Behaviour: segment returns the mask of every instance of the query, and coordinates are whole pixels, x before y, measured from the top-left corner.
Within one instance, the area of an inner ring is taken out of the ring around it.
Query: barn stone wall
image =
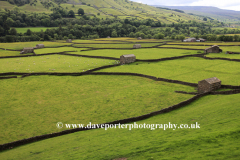
[[[205,80],[201,80],[203,81],[199,81],[198,84],[198,92],[201,93],[208,92],[221,88],[221,82],[218,82],[210,84]]]
[[[127,64],[132,63],[136,61],[136,56],[131,57],[127,57],[121,56],[120,59],[120,64]]]

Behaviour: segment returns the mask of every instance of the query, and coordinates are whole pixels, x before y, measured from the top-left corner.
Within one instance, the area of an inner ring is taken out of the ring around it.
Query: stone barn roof
[[[34,49],[34,47],[25,47],[22,49]]]
[[[127,55],[121,55],[125,58],[130,57],[135,57],[135,55],[133,54],[129,54]]]
[[[183,41],[185,42],[192,42],[196,41],[196,38],[188,38]]]
[[[219,48],[219,46],[215,45],[212,46],[205,49],[206,50],[213,48]]]
[[[136,44],[132,46],[134,47],[133,48],[137,49],[140,48],[141,48],[141,44]]]
[[[212,84],[217,83],[222,81],[220,80],[216,77],[212,77],[214,78],[209,78],[204,80],[210,84]]]

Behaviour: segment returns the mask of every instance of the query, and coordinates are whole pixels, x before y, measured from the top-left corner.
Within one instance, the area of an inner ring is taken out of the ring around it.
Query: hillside
[[[187,13],[191,13],[203,16],[211,17],[219,20],[225,22],[235,22],[240,20],[240,11],[227,10],[218,8],[217,7],[201,6],[161,6],[155,5],[155,7],[164,7],[172,9],[177,9],[182,10]]]
[[[122,19],[135,17],[139,19],[147,19],[149,18],[157,21],[159,20],[164,23],[171,23],[186,22],[192,20],[201,21],[202,18],[197,16],[179,12],[163,9],[159,9],[148,5],[129,1],[130,0],[69,0],[63,3],[65,1],[49,0],[29,0],[30,3],[19,6],[15,4],[11,4],[7,1],[0,1],[0,9],[4,9],[6,8],[10,10],[17,9],[17,8],[21,11],[25,11],[43,13],[43,12],[48,13],[52,13],[53,8],[58,6],[58,5],[68,10],[73,10],[76,15],[79,8],[84,9],[86,15],[94,15],[100,18],[113,18],[117,16]]]

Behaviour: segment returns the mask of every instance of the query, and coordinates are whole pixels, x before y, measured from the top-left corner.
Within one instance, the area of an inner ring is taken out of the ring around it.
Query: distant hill
[[[224,22],[235,22],[240,20],[240,11],[227,10],[218,8],[217,7],[199,6],[168,6],[154,5],[154,7],[164,7],[172,9],[177,9],[182,10],[186,13],[191,13],[195,14],[209,17],[217,19]]]
[[[172,23],[187,22],[190,20],[194,20],[202,23],[202,18],[198,16],[186,14],[187,13],[182,13],[177,10],[176,11],[164,9],[155,8],[155,7],[140,3],[134,2],[127,0],[22,0],[18,1],[14,0],[0,0],[0,9],[6,9],[12,10],[17,7],[20,11],[33,12],[44,13],[42,12],[48,13],[52,13],[53,8],[59,6],[59,5],[65,9],[69,11],[69,10],[73,10],[76,15],[79,8],[84,9],[85,13],[90,16],[95,16],[99,18],[112,18],[117,17],[122,19],[131,18],[135,17],[142,20],[147,19],[152,19],[156,21],[160,21],[167,24]]]

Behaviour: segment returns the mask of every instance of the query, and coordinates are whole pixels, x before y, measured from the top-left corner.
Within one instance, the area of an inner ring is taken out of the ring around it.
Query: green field
[[[48,29],[59,28],[57,27],[26,27],[22,28],[14,28],[16,29],[18,33],[26,33],[29,28],[32,32],[40,32],[42,30],[44,32]]]
[[[31,57],[27,57],[12,59],[14,58],[8,59],[2,59],[1,62],[0,67],[0,71],[1,73],[14,71],[15,72],[80,72],[95,68],[106,65],[115,64],[115,60],[107,60],[88,58],[78,57],[59,55],[50,55],[48,56],[38,57],[33,56]]]
[[[225,52],[221,52],[223,53],[211,53],[207,55],[207,57],[216,58],[223,58],[236,59],[240,59],[240,54],[225,54]]]
[[[213,77],[217,77],[222,80],[222,84],[236,85],[240,85],[239,77],[240,78],[239,72],[240,68],[239,62],[233,62],[221,60],[207,60],[200,58],[185,58],[183,59],[151,63],[147,62],[136,62],[129,65],[125,65],[107,69],[101,70],[100,72],[104,71],[105,72],[127,72],[144,74],[153,76],[158,77],[179,80],[187,82],[196,83],[201,80]]]
[[[204,46],[207,45],[205,46],[216,45],[221,45],[219,46],[224,45],[234,45],[239,46],[240,44],[240,42],[212,42],[208,41],[210,42],[168,42],[168,44],[172,44],[187,45],[194,45],[192,46],[196,45],[200,45]]]
[[[193,96],[174,93],[175,90],[194,91],[193,88],[185,86],[152,81],[144,78],[132,77],[110,76],[100,76],[62,77],[37,76],[21,79],[14,79],[7,81],[0,81],[1,85],[1,94],[0,98],[1,106],[1,119],[2,123],[1,128],[0,144],[30,137],[59,131],[55,124],[59,121],[74,123],[80,122],[86,124],[90,122],[95,123],[100,123],[137,116],[161,109],[180,102]],[[70,72],[74,72],[70,67],[66,66]],[[17,125],[21,121],[21,125]],[[138,98],[142,97],[140,101]],[[9,123],[13,124],[8,126]]]
[[[8,79],[0,79],[0,118],[1,124],[0,144],[7,143],[32,137],[67,130],[67,128],[58,129],[55,123],[60,122],[67,124],[99,124],[139,116],[163,109],[179,103],[193,97],[194,95],[178,93],[174,91],[197,92],[197,88],[178,84],[159,81],[137,76],[117,75],[86,75],[76,76],[36,75],[22,78],[20,74],[18,78]],[[0,159],[80,159],[111,159],[124,158],[136,160],[143,159],[204,159],[223,160],[227,159],[234,160],[240,156],[239,147],[239,126],[239,94],[233,95],[207,95],[179,109],[136,122],[142,124],[188,124],[199,123],[201,128],[195,129],[154,129],[110,129],[106,131],[102,129],[89,130],[43,140],[0,152]],[[109,38],[90,40],[75,40],[71,44],[63,41],[51,42],[34,42],[0,43],[0,68],[0,73],[15,72],[11,74],[44,72],[49,73],[58,72],[81,73],[91,69],[120,63],[118,60],[103,59],[107,57],[119,58],[122,54],[134,54],[139,60],[154,59],[198,54],[204,52],[196,50],[157,48],[151,48],[131,49],[136,41],[144,47],[149,47],[162,44],[162,40],[148,39],[143,41],[151,43],[142,43],[134,38]],[[240,67],[239,62],[223,60],[209,60],[199,57],[187,57],[179,59],[154,62],[146,62],[140,61],[129,64],[121,65],[95,71],[91,74],[96,74],[100,72],[129,72],[194,83],[207,78],[216,77],[220,79],[224,85],[231,85],[240,86]],[[38,56],[2,58],[4,56],[19,56],[21,51],[10,51],[4,49],[20,50],[24,47],[33,47],[37,44],[44,44],[46,48],[34,50]],[[239,46],[220,46],[224,53],[208,53],[206,57],[215,57],[235,59],[240,59],[240,55],[233,55],[225,54],[225,51],[238,51]],[[41,55],[48,53],[57,53],[60,52],[79,55]],[[162,45],[192,48],[205,47],[203,46]],[[104,58],[81,57],[81,55],[100,56]],[[221,88],[217,91],[229,91],[230,89]],[[93,50],[85,47],[101,48]],[[111,5],[110,1],[106,0],[106,4]],[[115,49],[125,47],[129,49]],[[95,44],[104,42],[108,44]],[[76,48],[72,46],[77,46],[83,48]],[[114,49],[102,49],[104,48],[116,48]],[[214,42],[208,44],[215,45]]]
[[[119,44],[121,45],[117,44],[75,44],[72,46],[77,47],[81,47],[85,48],[83,47],[99,48],[133,48],[133,45],[135,44]],[[141,47],[152,47],[163,44],[161,43],[138,43],[136,44],[141,44]]]
[[[83,52],[69,52],[69,54],[78,54],[94,56],[102,56],[118,58],[122,55],[125,54],[134,54],[137,58],[138,59],[156,59],[169,57],[184,56],[184,55],[199,54],[198,51],[191,51],[182,49],[170,49],[154,48],[150,48],[146,49],[142,48],[144,49],[130,50],[122,50],[110,49],[94,50]]]
[[[190,48],[195,49],[204,49],[209,47],[211,46],[196,46],[182,45],[161,45],[163,46],[159,46],[159,48],[166,48],[164,47],[171,48],[189,48],[192,49]]]
[[[228,95],[224,96],[207,96],[185,107],[174,111],[137,122],[137,124],[167,124],[171,121],[171,124],[193,124],[197,122],[200,124],[200,129],[165,129],[167,130],[159,129],[152,130],[148,129],[134,129],[130,130],[126,129],[108,129],[106,132],[104,129],[100,129],[74,133],[67,135],[49,139],[30,144],[0,153],[3,159],[77,159],[81,156],[81,159],[104,159],[127,158],[132,160],[147,159],[164,159],[168,160],[177,159],[200,159],[225,160],[223,159],[236,160],[240,156],[239,147],[239,131],[239,95]]]
[[[21,50],[25,47],[34,47],[38,44],[44,44],[45,47],[51,47],[66,46],[66,45],[70,46],[72,44],[70,43],[62,43],[61,41],[57,42],[40,41],[39,41],[35,41],[31,42],[23,42],[25,43],[21,42],[7,43],[0,43],[0,48],[6,49]]]

